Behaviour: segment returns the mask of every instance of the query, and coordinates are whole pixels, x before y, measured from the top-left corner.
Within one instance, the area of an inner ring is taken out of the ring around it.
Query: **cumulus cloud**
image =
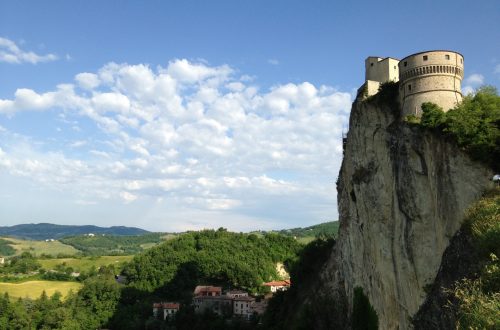
[[[116,200],[131,206],[151,199],[156,204],[187,210],[196,210],[197,214],[225,214],[236,219],[255,219],[261,225],[300,217],[305,221],[318,222],[335,217],[335,182],[342,156],[341,131],[347,125],[352,95],[326,86],[316,86],[308,82],[283,84],[261,91],[252,79],[237,75],[237,71],[226,65],[216,66],[179,59],[153,70],[149,66],[109,63],[94,73],[85,72],[75,76],[76,84],[60,84],[52,91],[41,93],[25,88],[18,89],[12,98],[0,100],[0,114],[8,114],[14,121],[18,112],[48,111],[58,112],[70,129],[77,122],[91,123],[101,138],[97,141],[79,138],[67,144],[67,149],[55,148],[47,153],[27,136],[21,144],[19,137],[5,131],[0,143],[0,168],[14,176],[28,177],[43,186],[60,191],[71,190],[77,192],[74,201]],[[248,228],[249,224],[234,224],[233,229]]]
[[[465,82],[470,85],[476,86],[480,85],[484,83],[484,76],[480,74],[472,74],[465,79]]]
[[[465,84],[465,85],[462,89],[463,94],[467,95],[469,94],[473,94],[475,91],[479,86],[484,84],[484,76],[480,74],[472,74],[464,80]]]
[[[45,62],[49,62],[53,61],[58,60],[58,56],[54,54],[39,55],[31,51],[27,51],[23,50],[14,42],[6,38],[0,37],[0,62],[15,64],[28,63],[35,64]]]
[[[499,74],[500,76],[500,64],[497,64],[495,67],[494,72],[495,74]]]

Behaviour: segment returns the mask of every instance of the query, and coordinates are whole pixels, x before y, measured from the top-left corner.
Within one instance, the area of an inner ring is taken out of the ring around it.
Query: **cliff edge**
[[[376,95],[364,100],[359,96],[353,104],[350,119],[350,127],[344,147],[345,153],[337,184],[340,228],[336,246],[320,277],[327,283],[333,295],[344,295],[351,316],[354,288],[361,287],[378,315],[380,329],[411,329],[411,320],[426,298],[425,288],[433,284],[440,267],[442,256],[450,241],[460,227],[467,207],[481,196],[492,184],[490,180],[493,173],[481,164],[473,161],[454,144],[436,133],[409,125],[399,118],[398,84],[388,84]]]

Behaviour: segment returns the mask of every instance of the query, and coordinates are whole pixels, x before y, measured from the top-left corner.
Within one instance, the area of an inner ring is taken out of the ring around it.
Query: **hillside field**
[[[39,298],[44,289],[48,296],[52,295],[57,291],[61,293],[64,299],[71,290],[75,293],[81,288],[82,284],[75,282],[49,281],[27,281],[29,282],[17,283],[0,283],[0,294],[8,293],[11,298],[23,298],[28,297],[34,299]]]
[[[2,238],[13,243],[9,245],[12,246],[16,251],[16,256],[24,252],[30,252],[32,255],[39,256],[42,254],[57,256],[59,254],[70,255],[74,255],[80,252],[72,246],[64,244],[58,241],[48,242],[44,241],[24,240],[7,237]]]
[[[125,262],[130,261],[134,256],[102,256],[100,257],[70,258],[46,259],[38,260],[44,269],[54,269],[56,265],[65,263],[65,266],[73,268],[75,272],[79,272],[86,271],[90,270],[93,265],[96,268],[113,264],[113,265],[120,266]]]

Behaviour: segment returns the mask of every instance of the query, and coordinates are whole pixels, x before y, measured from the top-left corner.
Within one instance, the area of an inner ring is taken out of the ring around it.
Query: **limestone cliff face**
[[[366,101],[357,100],[353,105],[344,158],[338,182],[338,201],[341,226],[336,248],[321,278],[331,282],[330,289],[342,292],[347,298],[348,309],[352,308],[353,289],[361,286],[378,314],[381,329],[406,329],[411,327],[410,319],[418,310],[426,295],[423,287],[433,283],[441,263],[441,259],[450,239],[460,227],[466,208],[480,196],[491,184],[489,180],[492,174],[488,169],[472,161],[453,144],[436,134],[408,126],[397,117],[398,107],[393,101],[384,102],[384,95],[378,95]]]

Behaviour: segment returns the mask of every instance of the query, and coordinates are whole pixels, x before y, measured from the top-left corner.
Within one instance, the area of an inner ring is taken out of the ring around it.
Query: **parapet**
[[[407,56],[399,62],[400,102],[403,116],[412,115],[421,116],[421,104],[425,102],[432,102],[442,107],[445,112],[452,108],[462,100],[461,86],[461,82],[463,78],[463,56],[457,52],[444,50],[435,50],[431,51],[421,52]]]

